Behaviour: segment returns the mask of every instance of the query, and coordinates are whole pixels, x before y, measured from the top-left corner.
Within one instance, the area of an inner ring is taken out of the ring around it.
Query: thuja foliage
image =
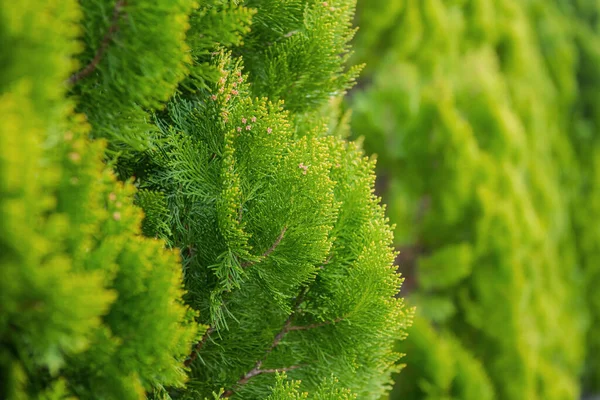
[[[160,390],[164,386],[182,386],[186,379],[183,363],[196,330],[191,311],[182,304],[181,272],[176,252],[164,249],[163,241],[141,237],[141,211],[132,205],[134,189],[131,183],[120,183],[103,161],[104,144],[87,140],[89,128],[83,116],[73,113],[73,105],[66,97],[66,81],[74,70],[71,55],[77,51],[77,5],[69,1],[52,2],[29,2],[16,7],[2,4],[0,39],[3,49],[0,94],[0,269],[0,397],[4,399],[52,398],[111,399],[137,399],[146,391]]]
[[[599,40],[596,23],[599,8],[589,2],[507,1],[430,1],[364,2],[358,20],[367,33],[359,39],[361,57],[371,58],[377,53],[385,55],[373,71],[373,85],[353,98],[355,133],[365,136],[368,150],[378,153],[392,221],[396,223],[401,268],[410,271],[410,298],[423,317],[400,350],[408,352],[407,367],[397,382],[398,398],[425,398],[574,399],[598,383],[598,302],[597,298],[599,237],[596,225],[598,196],[597,96]],[[447,370],[463,362],[474,371],[469,385],[480,384],[476,395],[461,391],[461,373]],[[588,376],[582,388],[581,375]]]
[[[144,2],[114,1],[96,1],[82,0],[81,5],[82,16],[80,24],[84,49],[77,55],[83,67],[71,76],[69,82],[75,84],[71,94],[78,96],[78,110],[85,114],[93,126],[93,135],[111,138],[111,148],[130,147],[141,149],[148,145],[145,133],[153,129],[146,112],[159,108],[174,92],[178,84],[185,75],[185,62],[191,62],[185,43],[185,33],[188,28],[188,14],[194,5],[193,0],[162,0],[149,4]]]
[[[34,156],[20,157],[11,149],[29,146],[3,146],[3,161],[27,163],[31,175],[15,181],[15,205],[50,197],[52,201],[36,203],[25,215],[35,221],[10,262],[16,277],[0,283],[14,289],[2,293],[2,342],[9,345],[2,364],[14,396],[72,395],[83,398],[136,398],[193,399],[234,397],[244,399],[377,399],[386,393],[399,356],[392,347],[411,318],[398,294],[401,281],[393,266],[392,233],[374,191],[374,161],[364,156],[358,144],[347,142],[347,117],[340,109],[340,98],[352,84],[359,69],[347,67],[354,1],[168,1],[82,0],[79,4],[32,1],[2,17],[14,22],[0,32],[15,51],[2,56],[15,65],[2,90],[17,93],[34,108],[17,123],[38,125],[30,136],[14,134],[22,129],[11,119],[2,140],[38,141]],[[59,252],[61,268],[55,284],[39,284],[46,299],[28,302],[30,277],[42,276],[55,251]],[[48,324],[60,320],[55,339],[30,325],[34,319],[23,312],[40,306]],[[33,51],[43,64],[61,69],[31,67],[26,60]],[[13,244],[14,228],[2,228],[3,240]],[[123,184],[118,182],[101,162],[103,156]],[[46,183],[40,172],[44,167],[56,180]],[[63,225],[46,227],[56,214]],[[18,79],[24,79],[24,93],[16,92]],[[25,202],[21,191],[36,190]],[[66,311],[82,313],[64,321]],[[23,268],[24,257],[38,256]],[[132,205],[132,194],[145,217]],[[21,117],[22,108],[7,115]],[[45,343],[47,354],[36,349]],[[179,288],[181,274],[186,292]]]
[[[373,182],[372,163],[362,157],[358,148],[333,137],[323,137],[326,132],[314,131],[295,138],[292,127],[279,105],[249,98],[247,85],[238,66],[229,64],[226,58],[221,60],[222,77],[212,92],[198,93],[193,100],[178,99],[171,102],[158,122],[161,129],[156,148],[142,155],[139,174],[142,204],[149,194],[154,201],[157,192],[163,195],[171,245],[183,248],[188,303],[200,312],[200,321],[211,327],[194,354],[188,396],[196,397],[222,387],[233,390],[242,398],[264,398],[275,377],[265,371],[285,370],[311,392],[332,372],[341,386],[350,389],[361,398],[377,397],[382,394],[396,356],[390,353],[388,347],[400,332],[398,322],[403,320],[401,302],[393,298],[400,284],[391,267],[394,256],[390,246],[391,234],[371,189]]]

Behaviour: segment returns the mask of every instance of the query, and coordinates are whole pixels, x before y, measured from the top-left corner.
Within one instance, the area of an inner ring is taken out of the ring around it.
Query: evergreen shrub
[[[392,233],[374,190],[374,161],[364,156],[359,144],[346,141],[348,117],[339,106],[346,90],[351,87],[360,68],[347,67],[355,1],[258,0],[152,1],[102,0],[74,2],[43,2],[31,0],[18,7],[2,4],[0,40],[7,44],[0,87],[3,111],[0,158],[2,186],[2,264],[0,337],[2,341],[1,376],[8,398],[138,398],[185,399],[223,398],[258,399],[378,399],[387,392],[400,355],[392,346],[410,322],[410,312],[396,296],[402,282],[393,265]]]
[[[1,39],[12,51],[5,53],[0,90],[0,194],[0,263],[2,277],[0,281],[0,397],[9,399],[78,397],[84,399],[137,399],[146,391],[157,390],[164,386],[182,386],[186,379],[183,363],[195,334],[194,313],[182,303],[181,271],[176,252],[164,249],[164,242],[140,236],[141,211],[132,205],[134,187],[130,182],[120,183],[103,161],[105,143],[87,140],[89,128],[83,116],[73,113],[73,103],[67,98],[65,82],[74,65],[70,58],[76,50],[78,7],[72,2],[34,2],[21,8],[2,6]]]

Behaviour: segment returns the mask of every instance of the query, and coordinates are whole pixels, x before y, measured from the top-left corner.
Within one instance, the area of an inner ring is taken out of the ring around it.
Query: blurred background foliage
[[[600,120],[600,2],[592,0],[359,0],[356,24],[361,28],[355,39],[355,62],[368,64],[357,87],[347,101],[353,112],[351,124],[354,137],[363,138],[367,151],[378,156],[378,189],[388,206],[389,217],[396,225],[397,263],[406,280],[402,293],[417,309],[417,318],[407,340],[398,345],[407,366],[398,377],[391,399],[575,399],[600,391],[600,293],[595,287],[600,280],[600,146],[597,133]]]

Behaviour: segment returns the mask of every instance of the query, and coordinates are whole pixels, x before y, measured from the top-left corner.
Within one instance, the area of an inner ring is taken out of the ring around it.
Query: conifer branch
[[[185,367],[189,367],[197,358],[200,351],[207,340],[210,334],[216,330],[212,327],[208,327],[210,328],[205,332],[202,338],[194,347],[192,351],[186,360],[185,359],[184,365]]]
[[[285,226],[275,241],[270,248],[265,251],[261,256],[262,260],[268,257],[278,246],[283,238],[288,228],[286,227]],[[246,268],[256,263],[257,262],[245,262],[241,263],[242,268]]]
[[[205,333],[202,338],[194,347],[194,348],[184,363],[185,366],[188,367],[197,359],[199,352],[210,335],[211,333],[215,331],[215,328],[211,326]],[[287,227],[284,227],[277,239],[269,249],[263,253],[262,257],[263,259],[269,256],[277,247],[280,243],[284,236],[286,231],[287,231]],[[291,319],[295,312],[292,313],[286,322],[286,326],[289,326],[291,323]],[[283,335],[274,345],[267,353],[268,355],[272,349],[276,346],[283,337]],[[191,256],[193,248],[192,250],[191,244],[188,248],[188,255]],[[242,267],[247,267],[255,263],[242,263]],[[296,303],[298,306],[301,302],[300,296],[296,299]],[[261,365],[263,361],[259,361]],[[301,292],[302,295],[305,292]],[[295,309],[297,307],[295,304]]]
[[[107,32],[104,36],[98,49],[94,57],[84,68],[70,76],[68,80],[69,84],[75,84],[80,80],[88,76],[96,69],[103,57],[115,33],[118,31],[119,27],[118,22],[123,13],[123,8],[126,4],[126,0],[118,0],[114,7],[110,26]]]
[[[284,236],[287,230],[287,227],[284,227],[280,234],[276,240],[273,244],[262,256],[264,258],[268,257],[277,247],[280,243]]]
[[[284,323],[283,328],[278,332],[270,346],[266,351],[262,359],[257,361],[252,369],[241,377],[236,383],[234,387],[239,387],[245,385],[249,380],[255,376],[266,373],[284,372],[300,368],[300,366],[293,366],[285,368],[275,369],[260,369],[268,356],[280,343],[289,332],[294,331],[301,331],[313,329],[339,322],[343,320],[343,317],[336,318],[335,320],[331,321],[303,326],[293,326],[292,321],[299,310],[300,305],[303,301],[309,287],[308,286],[304,286],[296,298],[292,311]],[[221,398],[228,398],[232,396],[234,392],[233,388],[222,393]]]

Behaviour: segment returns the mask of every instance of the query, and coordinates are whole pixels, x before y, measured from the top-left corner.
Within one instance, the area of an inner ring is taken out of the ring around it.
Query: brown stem
[[[287,230],[287,226],[286,228],[285,226],[271,247],[264,252],[261,257],[262,259],[266,258],[275,250],[282,240]],[[245,263],[241,263],[242,268],[246,268],[256,263],[254,262],[243,262]]]
[[[277,247],[280,243],[284,236],[287,230],[287,227],[284,227],[280,234],[276,240],[273,244],[263,255],[263,257],[268,257]]]
[[[75,84],[80,80],[90,75],[95,70],[102,59],[115,33],[118,31],[119,27],[118,22],[122,14],[123,8],[126,4],[126,0],[118,0],[114,7],[110,26],[106,34],[105,34],[99,47],[95,54],[94,58],[83,68],[69,77],[68,82],[71,84]]]
[[[209,336],[215,329],[211,326],[205,333],[202,338],[194,347],[192,351],[184,363],[185,366],[188,367],[197,359],[199,352],[207,340]]]
[[[191,244],[187,246],[187,252],[188,258],[190,258],[194,255],[195,249]]]

